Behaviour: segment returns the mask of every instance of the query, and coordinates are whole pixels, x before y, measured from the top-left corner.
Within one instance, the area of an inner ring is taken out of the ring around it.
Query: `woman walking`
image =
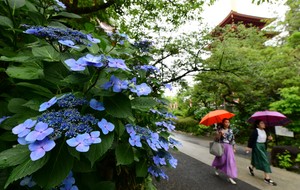
[[[250,175],[254,176],[254,167],[258,170],[262,170],[264,173],[264,181],[269,184],[272,185],[276,186],[277,184],[273,181],[270,178],[271,169],[267,153],[267,140],[273,140],[272,136],[267,134],[265,130],[265,123],[261,120],[256,120],[254,124],[255,128],[249,138],[248,145],[246,149],[246,153],[252,150],[251,162],[251,166],[248,166],[249,171]]]
[[[222,144],[224,148],[224,152],[222,156],[218,157],[217,155],[213,161],[212,165],[215,169],[215,174],[219,176],[219,171],[220,171],[226,174],[230,183],[235,184],[234,178],[237,178],[237,170],[234,152],[235,152],[234,144],[235,145],[233,130],[230,127],[230,123],[229,119],[225,118],[224,120],[223,118],[220,128],[218,128],[217,133],[217,140],[219,140]]]

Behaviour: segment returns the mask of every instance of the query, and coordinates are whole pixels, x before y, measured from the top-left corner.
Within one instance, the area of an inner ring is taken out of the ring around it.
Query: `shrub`
[[[57,12],[57,6],[62,6],[56,0],[38,1],[22,1],[9,0],[0,2],[1,12],[12,13],[1,16],[0,31],[1,40],[0,51],[0,77],[1,81],[0,90],[0,112],[1,148],[0,159],[1,177],[0,182],[5,188],[18,189],[22,186],[46,189],[141,189],[151,186],[152,177],[159,179],[168,179],[163,169],[167,167],[176,168],[177,160],[170,154],[169,150],[177,146],[178,142],[170,137],[170,131],[174,130],[174,116],[167,112],[168,101],[160,96],[165,86],[156,80],[155,74],[158,68],[148,65],[151,58],[148,43],[130,43],[127,36],[116,31],[106,34],[87,22],[85,30],[77,30],[69,28],[65,25],[66,19],[56,20],[65,16],[69,18],[79,18],[78,15],[62,12]],[[141,44],[148,45],[141,48]]]

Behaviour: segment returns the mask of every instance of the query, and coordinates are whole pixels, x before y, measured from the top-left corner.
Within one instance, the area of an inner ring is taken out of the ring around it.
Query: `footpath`
[[[226,181],[226,176],[218,176],[218,179],[214,174],[214,169],[210,166],[214,157],[213,155],[209,154],[208,146],[211,139],[207,138],[201,138],[177,132],[171,134],[173,138],[180,141],[182,145],[179,149],[179,153],[175,153],[175,158],[178,157],[178,166],[183,168],[178,170],[176,169],[168,170],[167,173],[170,177],[169,182],[162,182],[158,185],[158,189],[172,189],[177,190],[186,189],[193,190],[191,189],[199,190],[203,189],[207,190],[212,189],[247,189],[278,190],[300,190],[300,176],[299,174],[275,167],[271,166],[272,171],[271,178],[279,185],[273,186],[266,184],[263,180],[263,172],[255,169],[255,176],[250,176],[247,167],[250,163],[250,154],[245,154],[245,146],[241,145],[237,145],[236,158],[238,173],[237,185],[233,185]],[[183,173],[182,170],[187,170],[189,173]],[[206,166],[199,165],[203,163]]]

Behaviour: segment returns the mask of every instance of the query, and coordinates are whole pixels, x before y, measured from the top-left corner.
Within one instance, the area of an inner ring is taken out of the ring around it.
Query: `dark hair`
[[[224,123],[227,119],[229,122],[229,119],[228,118],[224,118],[223,120],[222,118],[222,123],[217,124],[219,125],[219,128],[223,128],[224,130]],[[230,126],[229,127],[230,129]]]
[[[228,120],[229,122],[229,119],[228,118],[224,118],[222,119],[222,123],[223,125],[224,121]]]
[[[252,127],[257,128],[260,122],[262,122],[262,120],[258,120],[260,119],[254,121],[254,126]]]

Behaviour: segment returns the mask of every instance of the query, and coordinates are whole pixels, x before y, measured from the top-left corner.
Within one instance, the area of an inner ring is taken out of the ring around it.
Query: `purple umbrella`
[[[279,112],[275,111],[271,111],[265,110],[267,111],[260,111],[256,112],[247,120],[249,123],[253,123],[257,120],[263,120],[267,127],[268,126],[282,126],[288,124],[290,121],[286,116]]]

